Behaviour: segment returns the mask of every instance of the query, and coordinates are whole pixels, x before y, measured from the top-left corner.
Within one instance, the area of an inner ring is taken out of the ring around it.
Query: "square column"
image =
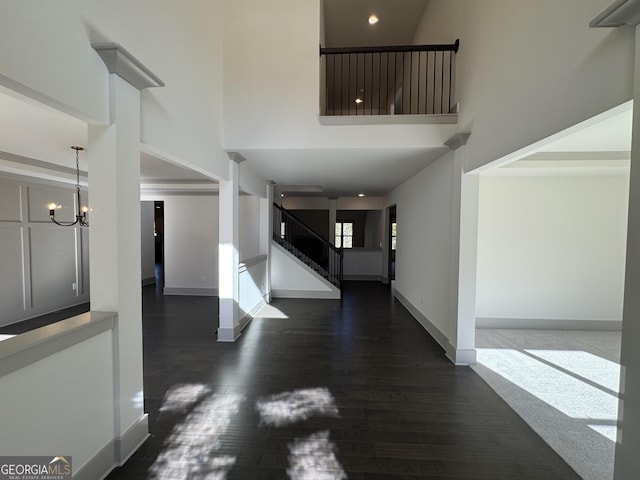
[[[267,268],[265,282],[265,302],[270,303],[272,298],[271,295],[271,247],[273,235],[273,224],[274,182],[268,181],[266,187],[266,198],[259,199],[260,205],[260,255],[267,255]]]
[[[90,196],[90,252],[91,310],[117,312],[117,320],[113,335],[113,378],[104,380],[113,382],[114,428],[114,447],[113,458],[116,464],[122,464],[148,436],[148,421],[143,409],[143,382],[140,223],[140,89],[152,86],[162,86],[162,82],[120,45],[115,43],[92,44],[107,66],[109,86],[110,121],[108,125],[90,125],[88,131],[89,188]]]
[[[239,337],[241,328],[239,324],[239,229],[238,221],[239,209],[239,164],[230,159],[228,181],[220,182],[219,199],[219,317],[218,342],[233,342]]]
[[[118,319],[114,333],[114,378],[115,438],[126,444],[127,432],[133,428],[139,431],[131,436],[138,442],[148,434],[146,415],[143,410],[141,274],[140,229],[140,176],[139,169],[140,94],[137,89],[115,75],[109,77],[112,99],[112,122],[109,126],[91,125],[88,132],[89,187],[90,195],[90,252],[91,310],[117,312]],[[128,448],[121,449],[120,460],[127,455]]]
[[[476,364],[475,336],[476,320],[475,315],[476,289],[477,248],[479,181],[477,175],[464,174],[464,164],[467,151],[466,144],[469,134],[458,134],[445,142],[453,151],[452,219],[451,236],[452,240],[450,316],[449,343],[446,356],[457,365]]]
[[[614,480],[637,478],[640,467],[640,395],[640,350],[637,343],[640,338],[640,298],[638,294],[640,287],[640,218],[638,214],[640,210],[640,26],[636,26],[633,118],[630,176],[626,264],[620,366],[620,400],[619,404],[617,442],[615,456]]]

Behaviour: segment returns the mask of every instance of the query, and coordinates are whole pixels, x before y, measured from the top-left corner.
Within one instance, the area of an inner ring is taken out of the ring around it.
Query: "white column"
[[[110,102],[110,125],[90,125],[88,132],[89,190],[90,198],[90,252],[91,310],[117,312],[117,321],[113,336],[114,434],[114,454],[116,463],[122,463],[148,436],[147,417],[143,410],[142,337],[140,222],[140,89],[152,86],[161,86],[162,82],[118,44],[102,44],[92,46],[105,62],[109,72]]]
[[[467,150],[466,144],[469,134],[457,134],[445,143],[453,150],[453,169],[452,190],[453,200],[451,236],[452,240],[450,316],[451,327],[447,333],[449,337],[447,352],[448,358],[457,365],[476,364],[475,337],[475,322],[477,243],[479,182],[477,176],[464,173],[464,163]]]
[[[271,244],[273,236],[273,214],[274,192],[274,182],[268,182],[266,188],[266,198],[260,200],[260,254],[267,256],[266,274],[265,283],[265,302],[271,303]]]
[[[239,228],[238,224],[239,204],[239,164],[230,158],[228,181],[220,182],[219,201],[219,319],[218,342],[233,342],[240,336],[239,315]]]
[[[622,330],[620,391],[621,397],[619,405],[618,433],[615,458],[614,480],[623,480],[637,478],[640,471],[640,352],[638,345],[640,335],[640,263],[640,188],[640,27],[636,27],[633,123],[629,199],[626,268]]]

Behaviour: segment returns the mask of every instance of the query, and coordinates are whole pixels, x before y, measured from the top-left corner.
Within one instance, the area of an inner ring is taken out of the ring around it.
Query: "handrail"
[[[274,202],[273,206],[294,220],[300,226],[304,228],[307,232],[311,234],[316,238],[327,245],[331,249],[337,253],[341,253],[342,249],[337,248],[326,239],[316,232],[290,211],[279,205]]]
[[[273,221],[273,240],[281,245],[316,272],[333,284],[341,289],[343,280],[343,265],[344,253],[342,248],[337,248],[326,239],[312,229],[294,214],[277,204],[273,203],[274,210]]]
[[[339,54],[381,53],[397,52],[436,51],[452,51],[457,54],[460,42],[457,38],[453,44],[435,44],[413,45],[383,46],[361,47],[320,47],[320,55]]]
[[[320,97],[321,116],[384,115],[449,115],[458,113],[455,98],[455,58],[460,46],[459,39],[450,44],[401,45],[348,47],[320,47],[321,88]]]

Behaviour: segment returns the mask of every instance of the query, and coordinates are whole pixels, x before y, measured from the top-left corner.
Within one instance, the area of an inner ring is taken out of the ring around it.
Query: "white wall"
[[[108,123],[108,74],[103,63],[91,46],[92,42],[118,42],[164,81],[167,86],[143,91],[141,101],[141,141],[217,178],[226,178],[227,155],[222,151],[222,2],[189,0],[177,3],[171,0],[142,0],[134,2],[119,0],[104,2],[97,0],[62,0],[54,2],[18,2],[0,0],[0,44],[12,46],[0,51],[0,84],[82,119],[102,123]]]
[[[143,201],[141,204],[141,276],[143,284],[152,283],[155,279],[155,241],[154,230],[155,210],[153,201]]]
[[[319,0],[272,0],[268,2],[252,0],[225,0],[224,27],[224,144],[227,149],[236,150],[255,148],[329,148],[421,147],[439,145],[456,131],[455,125],[376,125],[372,126],[352,125],[347,128],[323,127],[318,120],[320,92],[320,4]],[[256,38],[260,45],[256,49]]]
[[[481,318],[535,320],[598,320],[621,321],[625,263],[627,215],[629,176],[622,174],[609,176],[515,176],[481,176],[480,187],[476,316]]]
[[[239,198],[239,248],[240,246],[239,257],[241,262],[260,255],[260,198],[248,195],[241,195]]]
[[[251,317],[266,303],[265,299],[267,294],[267,256],[261,256],[255,257],[249,262],[240,264],[239,275],[239,301],[240,317]]]
[[[449,305],[451,265],[451,222],[452,208],[453,154],[450,152],[392,191],[386,200],[387,205],[397,205],[397,236],[395,289],[423,316],[441,333],[451,339],[454,331],[453,319],[449,311]]]
[[[218,281],[218,197],[214,195],[164,195],[154,199],[164,201],[164,228],[165,294],[217,295]]]
[[[520,0],[516,2],[509,0],[430,0],[424,14],[414,43],[448,43],[460,37],[460,47],[456,62],[456,96],[460,103],[459,130],[472,132],[468,145],[466,171],[485,164],[592,117],[632,98],[633,58],[633,29],[590,29],[587,23],[611,4],[611,0]]]
[[[74,474],[97,456],[106,463],[104,467],[108,469],[113,466],[113,423],[117,410],[114,405],[113,366],[113,352],[112,331],[107,331],[81,341],[0,377],[0,387],[3,397],[0,407],[2,426],[0,433],[0,449],[4,455],[55,455],[54,451],[63,451],[72,457]],[[49,335],[38,342],[39,350],[50,348],[57,335],[60,340],[62,327],[56,325]],[[105,453],[112,458],[105,460]]]
[[[343,273],[346,280],[381,280],[382,274],[382,249],[344,249]]]

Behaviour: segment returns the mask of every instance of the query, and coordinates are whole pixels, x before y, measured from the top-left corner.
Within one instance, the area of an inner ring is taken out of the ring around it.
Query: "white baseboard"
[[[455,365],[462,366],[475,365],[477,362],[476,353],[476,349],[458,349],[451,344],[449,344],[446,355]]]
[[[217,342],[235,342],[239,337],[241,333],[241,329],[240,325],[236,325],[235,327],[231,328],[225,327],[217,329]]]
[[[383,278],[379,275],[373,275],[351,274],[344,274],[343,279],[349,281],[349,280],[354,281],[376,281],[381,282]]]
[[[163,291],[163,295],[190,296],[218,296],[218,288],[201,288],[179,287],[164,287]]]
[[[452,361],[455,365],[462,366],[472,365],[476,363],[476,349],[458,349],[452,345],[446,335],[436,326],[400,293],[393,287],[393,294],[411,314],[439,344],[443,349],[447,358]]]
[[[305,290],[284,290],[272,289],[272,297],[277,298],[311,299],[340,299],[341,295],[339,290],[335,291],[327,291]]]
[[[148,420],[148,415],[144,414],[142,418],[137,422],[121,437],[112,440],[89,460],[78,472],[73,475],[73,480],[89,480],[102,479],[106,478],[113,469],[124,464],[149,437]]]
[[[393,292],[394,295],[411,314],[439,344],[446,353],[449,345],[449,340],[444,333],[443,333],[425,316],[415,307],[399,292],[394,287]]]
[[[514,329],[537,330],[571,330],[594,331],[621,331],[623,322],[614,320],[583,320],[561,319],[527,319],[505,318],[496,318],[478,317],[476,320],[476,328],[483,329]]]

